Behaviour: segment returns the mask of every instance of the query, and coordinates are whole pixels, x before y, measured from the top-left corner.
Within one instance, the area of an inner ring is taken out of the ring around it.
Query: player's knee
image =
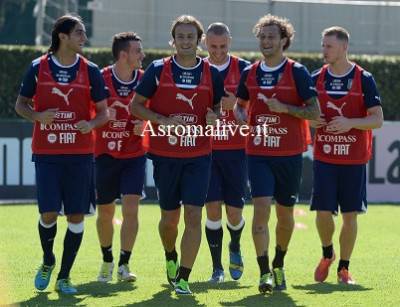
[[[57,221],[58,213],[56,212],[48,212],[46,213],[42,213],[40,217],[42,223],[47,225],[55,223]]]
[[[188,228],[197,228],[201,227],[202,212],[201,207],[190,206],[186,206],[185,209],[184,216],[185,214],[185,227]]]
[[[227,216],[228,222],[232,225],[238,225],[242,220],[242,216],[241,212],[229,212],[229,211],[227,212]]]
[[[70,214],[72,215],[68,215],[67,218],[68,223],[77,224],[78,224],[84,221],[84,215],[82,214]]]
[[[163,215],[160,221],[160,228],[169,229],[176,229],[178,225],[179,221],[179,215]]]

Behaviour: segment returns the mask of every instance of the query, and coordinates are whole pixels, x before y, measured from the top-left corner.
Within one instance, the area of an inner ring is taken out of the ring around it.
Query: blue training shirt
[[[49,56],[49,66],[54,80],[59,83],[69,83],[74,80],[79,69],[80,59],[77,54],[76,61],[72,65],[66,66],[61,65],[54,56]],[[92,62],[88,61],[88,71],[91,97],[94,102],[98,102],[109,97],[105,89],[105,85],[104,80],[97,65]],[[22,82],[19,94],[24,97],[31,98],[35,95],[40,63],[41,58],[37,58],[32,62],[27,71]]]
[[[172,66],[172,72],[174,81],[177,87],[181,89],[194,89],[200,82],[203,69],[203,60],[199,57],[197,57],[197,62],[196,66],[189,68],[183,67],[176,62],[175,57],[173,57]],[[146,70],[136,90],[138,94],[147,98],[151,98],[156,92],[159,82],[164,63],[162,58],[152,62]],[[224,94],[224,83],[218,71],[214,66],[210,65],[213,90],[213,105],[220,103],[221,98]]]
[[[114,64],[111,69],[112,81],[113,86],[115,90],[120,97],[126,97],[130,95],[132,91],[134,91],[139,83],[138,77],[139,73],[138,70],[134,70],[132,74],[132,80],[127,82],[120,80],[115,73]],[[109,90],[107,86],[106,85],[106,90],[108,94],[109,97],[110,95]]]
[[[292,71],[298,94],[301,98],[305,101],[317,95],[312,79],[306,67],[296,62],[293,66]],[[260,65],[257,68],[256,75],[256,79],[259,86],[268,87],[273,88],[278,82],[283,74],[285,67],[287,63],[287,59],[286,59],[276,67],[269,67],[262,61]],[[251,66],[247,66],[242,73],[239,85],[236,94],[237,97],[243,100],[249,100],[249,93],[246,84],[247,79]]]
[[[325,88],[328,95],[334,99],[338,99],[346,95],[351,88],[354,77],[355,71],[355,64],[347,73],[341,75],[336,75],[330,72],[328,68],[325,78]],[[376,83],[371,73],[364,70],[362,73],[361,78],[362,91],[363,93],[365,106],[368,108],[381,105],[381,99],[377,89]],[[321,72],[321,68],[312,73],[312,78],[315,85]]]

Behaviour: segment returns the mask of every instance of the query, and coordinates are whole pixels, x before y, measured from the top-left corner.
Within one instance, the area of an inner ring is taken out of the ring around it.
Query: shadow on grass
[[[374,290],[371,288],[367,288],[361,285],[351,285],[327,283],[312,283],[314,284],[300,285],[292,285],[293,289],[306,291],[307,294],[329,294],[335,292],[359,291],[367,291]]]
[[[34,293],[37,295],[25,301],[14,303],[18,306],[71,306],[79,304],[84,300],[89,297],[99,298],[106,297],[111,297],[116,295],[120,292],[127,291],[133,291],[137,287],[132,283],[117,283],[113,284],[109,283],[102,283],[95,281],[84,284],[77,285],[78,292],[76,295],[64,294],[58,294],[58,299],[51,299],[47,296],[53,292],[48,291],[40,292],[38,291]]]
[[[268,306],[291,307],[303,307],[306,305],[299,305],[285,292],[276,291],[272,293],[274,294],[269,294],[265,295],[257,294],[245,297],[240,300],[232,302],[219,302],[223,306]]]
[[[229,291],[234,290],[238,290],[246,288],[249,288],[249,286],[242,286],[236,282],[232,281],[228,281],[223,283],[218,284],[214,284],[209,282],[196,282],[190,283],[190,287],[194,295],[176,295],[173,289],[170,285],[166,284],[162,285],[165,289],[153,295],[151,299],[135,303],[124,305],[127,306],[181,306],[206,306],[205,304],[201,304],[196,298],[196,294],[205,293],[212,289],[223,290],[221,291],[227,290]]]

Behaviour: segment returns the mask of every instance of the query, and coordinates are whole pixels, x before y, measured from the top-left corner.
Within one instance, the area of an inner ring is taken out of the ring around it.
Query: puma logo
[[[197,93],[194,93],[192,97],[190,99],[183,95],[184,94],[178,93],[177,92],[176,98],[177,100],[181,100],[185,102],[190,106],[193,111],[194,107],[193,104],[193,100],[197,95]]]
[[[55,94],[62,97],[64,100],[66,104],[67,105],[69,106],[70,105],[68,97],[69,95],[73,90],[73,88],[70,89],[67,93],[68,94],[64,94],[59,88],[54,87],[53,86],[51,94]]]
[[[343,114],[342,110],[346,104],[346,102],[344,102],[341,106],[341,107],[336,106],[336,105],[329,101],[327,103],[327,108],[330,108],[336,110],[340,116],[343,116]]]
[[[130,114],[129,109],[129,105],[124,104],[121,102],[117,100],[113,102],[109,107],[111,108],[118,107],[122,108],[129,114]]]

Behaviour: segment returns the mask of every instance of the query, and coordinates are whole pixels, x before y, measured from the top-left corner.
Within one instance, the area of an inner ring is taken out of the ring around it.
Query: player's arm
[[[303,66],[297,63],[293,65],[292,71],[298,94],[303,100],[303,106],[296,106],[279,101],[273,97],[267,100],[266,102],[271,111],[279,113],[285,113],[298,118],[310,120],[317,120],[320,115],[320,110],[319,103],[316,97],[317,95],[313,82],[312,78],[307,69]]]
[[[367,130],[379,128],[383,125],[383,119],[384,121],[382,108],[379,104],[379,106],[375,106],[367,109],[367,116],[362,118],[347,118],[342,116],[338,116],[334,117],[327,125],[327,130],[334,134],[340,134],[348,131],[354,128],[354,129]]]
[[[240,98],[237,98],[234,108],[234,115],[236,120],[240,125],[244,125],[247,123],[248,115],[247,110],[248,100],[244,100]]]
[[[19,95],[16,102],[15,106],[15,110],[17,114],[26,119],[32,122],[38,121],[44,124],[49,124],[53,122],[58,108],[51,108],[41,112],[38,112],[33,109],[33,103],[32,99],[21,95]]]

